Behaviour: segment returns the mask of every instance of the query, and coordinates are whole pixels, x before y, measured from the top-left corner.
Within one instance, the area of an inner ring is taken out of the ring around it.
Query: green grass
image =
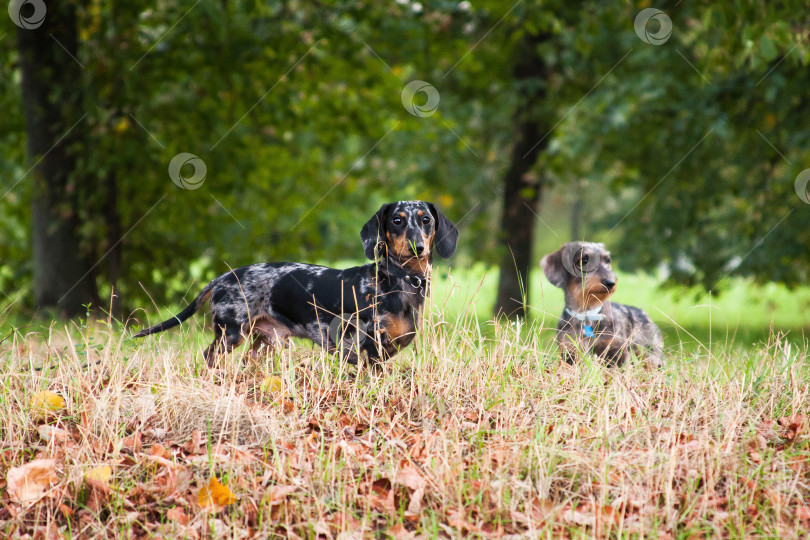
[[[804,346],[810,332],[810,287],[802,287],[792,290],[782,285],[772,283],[759,285],[740,279],[727,280],[720,295],[711,295],[694,288],[677,287],[662,288],[657,279],[649,275],[619,273],[617,292],[610,300],[640,307],[645,310],[662,329],[668,347],[688,353],[705,346],[717,351],[742,350],[766,343],[772,333],[784,333],[791,343]],[[453,290],[446,302],[442,293],[437,293],[445,307],[445,317],[450,319],[461,313],[471,312],[484,327],[491,318],[497,290],[497,270],[477,264],[470,267],[451,269],[449,278],[447,268],[437,266],[436,291]],[[531,298],[528,303],[530,315],[546,327],[554,327],[564,305],[562,290],[552,287],[539,270],[532,273]]]
[[[710,295],[696,288],[690,289],[678,286],[663,288],[655,277],[644,274],[630,274],[619,272],[618,288],[611,300],[640,307],[662,328],[667,346],[681,353],[688,353],[707,347],[717,351],[744,350],[766,343],[772,333],[783,333],[788,341],[799,346],[805,346],[810,333],[810,285],[791,290],[778,283],[756,284],[740,279],[730,279],[723,283],[722,292],[717,295]],[[436,299],[446,320],[453,320],[464,314],[472,315],[484,332],[490,332],[492,312],[497,290],[497,269],[480,264],[452,269],[440,264],[435,267],[435,283]],[[549,329],[553,328],[563,308],[563,292],[552,286],[538,269],[532,273],[531,298],[528,304],[532,320]],[[0,314],[0,337],[7,335],[15,326],[39,332],[45,331],[53,321],[20,316],[19,312],[11,311]],[[147,318],[152,323],[158,319],[165,320],[181,310],[181,306],[166,305],[157,316],[153,307],[148,307],[135,313],[135,318],[145,325]],[[191,323],[202,330],[208,323],[198,314]],[[359,264],[355,261],[344,261],[335,266],[342,267]],[[549,331],[542,339],[553,339],[553,332]],[[188,294],[192,298],[196,291],[192,289]]]
[[[810,534],[810,438],[808,434],[810,372],[805,345],[797,344],[809,292],[732,284],[728,293],[712,301],[712,343],[679,344],[676,333],[668,332],[666,368],[652,371],[640,361],[613,370],[589,355],[573,367],[561,363],[552,341],[562,294],[537,277],[532,300],[533,323],[519,325],[488,320],[494,294],[494,278],[477,267],[437,280],[424,328],[414,344],[377,372],[359,371],[302,342],[255,363],[236,351],[215,370],[203,366],[201,350],[212,337],[200,316],[169,332],[137,341],[117,324],[37,324],[11,335],[0,347],[0,536],[61,534],[73,537],[213,537],[249,535],[359,537],[487,537],[505,534],[545,537],[689,538],[695,535],[719,537],[799,537]],[[700,339],[708,325],[708,301],[682,293],[660,292],[650,278],[622,275],[616,300],[641,306],[661,323],[671,318]],[[55,459],[54,478],[42,498],[21,504],[12,497],[8,474],[37,458]],[[198,494],[214,475],[238,497],[222,507],[202,508]],[[65,398],[65,408],[44,415],[31,405],[33,395],[46,389]],[[88,471],[109,464],[113,476],[100,487],[84,477]],[[770,324],[789,333],[792,340],[767,333]],[[43,439],[43,430],[59,428],[62,438]],[[728,328],[735,340],[720,340]]]

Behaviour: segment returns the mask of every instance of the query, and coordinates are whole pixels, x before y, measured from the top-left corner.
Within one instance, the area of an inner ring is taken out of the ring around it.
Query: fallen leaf
[[[97,479],[85,476],[85,483],[88,488],[87,499],[85,503],[88,509],[94,512],[100,511],[108,502],[111,490],[106,481],[97,480]],[[103,472],[99,475],[103,477]]]
[[[805,527],[810,525],[810,507],[805,505],[801,504],[796,507],[795,514],[797,520],[802,522]]]
[[[527,509],[532,519],[537,523],[544,523],[552,513],[554,509],[554,503],[548,499],[541,499],[537,497],[533,497],[529,508]]]
[[[85,473],[85,479],[92,480],[102,483],[107,484],[112,474],[110,466],[106,465],[102,465],[91,470]]]
[[[152,445],[150,449],[150,455],[158,457],[171,461],[173,456],[171,454],[163,445],[157,443]]]
[[[174,507],[167,511],[166,516],[169,520],[176,522],[182,525],[187,525],[189,518],[182,507]]]
[[[714,516],[713,521],[719,524],[723,524],[728,521],[730,517],[730,513],[726,511],[718,510],[714,510]]]
[[[164,428],[145,428],[143,431],[144,435],[156,439],[164,439],[168,433],[168,430]]]
[[[711,497],[706,499],[705,503],[707,507],[718,508],[726,506],[728,502],[728,497],[725,496]]]
[[[414,490],[423,489],[427,486],[427,482],[418,470],[414,467],[410,465],[406,465],[397,472],[396,478],[396,482]]]
[[[203,443],[202,432],[198,430],[193,430],[191,438],[184,446],[183,444],[183,449],[187,454],[192,455],[200,454],[204,453],[200,448]]]
[[[407,511],[417,515],[421,513],[422,507],[422,502],[424,497],[425,489],[421,488],[415,490],[411,497],[410,501],[408,504]]]
[[[243,539],[249,537],[249,533],[246,531],[240,528],[234,523],[229,524],[220,519],[213,519],[208,522],[206,529],[210,527],[210,536],[206,537],[219,538],[224,538]]]
[[[147,459],[157,464],[162,466],[153,480],[158,490],[165,498],[179,492],[184,492],[190,483],[192,474],[187,468],[161,457],[149,455]]]
[[[769,488],[764,488],[764,492],[767,498],[773,506],[781,508],[785,507],[785,503],[781,493]]]
[[[393,512],[395,508],[394,501],[394,492],[392,484],[387,478],[380,478],[371,483],[369,491],[369,501],[372,507],[381,512]]]
[[[57,480],[56,469],[56,459],[37,459],[19,467],[10,468],[7,475],[7,490],[13,502],[26,503],[39,499],[48,487]]]
[[[357,457],[357,451],[363,449],[362,445],[358,443],[353,444],[348,442],[345,440],[340,440],[338,443],[338,448],[344,455],[353,457]]]
[[[65,518],[70,519],[72,518],[74,514],[74,510],[67,506],[67,505],[63,503],[59,505],[59,510]]]
[[[45,425],[41,425],[37,427],[37,431],[41,439],[48,443],[54,442],[56,444],[60,444],[70,440],[70,433],[65,430],[53,426]]]
[[[478,422],[479,418],[477,413],[472,411],[468,411],[463,413],[463,417],[468,420],[472,422]]]
[[[594,513],[584,505],[575,508],[572,506],[562,512],[561,516],[564,521],[571,524],[595,526],[596,521],[596,517]]]
[[[137,453],[141,451],[143,446],[142,441],[142,434],[140,431],[136,431],[136,432],[122,440],[122,447],[132,451],[132,452]]]
[[[62,534],[60,533],[56,524],[52,522],[47,525],[36,527],[33,533],[33,538],[37,540],[62,540],[63,538]]]
[[[387,530],[386,534],[391,537],[395,540],[410,540],[416,537],[415,533],[407,530],[403,524],[399,523],[392,527]]]
[[[220,483],[216,477],[211,477],[207,485],[201,488],[198,497],[198,503],[202,508],[223,507],[238,501],[235,495],[224,485]]]
[[[448,524],[453,527],[462,531],[473,532],[478,532],[479,529],[475,525],[468,522],[464,512],[454,510],[450,509],[447,513]]]
[[[503,535],[503,525],[489,521],[484,523],[481,527],[481,531],[488,537],[501,538]]]
[[[258,502],[249,497],[246,497],[241,500],[240,509],[241,512],[244,517],[244,523],[249,527],[255,527],[259,526],[259,514],[260,512]]]
[[[572,524],[590,526],[595,526],[608,522],[618,523],[620,517],[613,507],[609,506],[600,507],[591,503],[587,503],[563,511],[561,515],[562,519],[567,522]]]
[[[277,394],[281,393],[282,389],[282,379],[277,376],[269,376],[264,379],[261,384],[261,388],[262,392],[266,393]]]
[[[354,516],[348,513],[338,511],[331,514],[326,514],[325,519],[332,529],[339,531],[347,531],[359,529],[361,528],[361,521]]]
[[[345,530],[338,533],[335,540],[362,540],[367,537],[364,534],[362,529],[358,530]]]
[[[31,410],[42,415],[48,415],[64,408],[66,404],[65,400],[59,395],[51,391],[41,391],[33,394],[31,401]]]
[[[264,498],[270,505],[277,504],[284,499],[288,495],[298,490],[300,487],[293,485],[275,485],[268,488],[265,494]]]
[[[805,423],[804,415],[796,414],[789,417],[783,417],[777,421],[778,424],[787,430],[786,437],[788,443],[792,443],[795,439],[803,430]]]

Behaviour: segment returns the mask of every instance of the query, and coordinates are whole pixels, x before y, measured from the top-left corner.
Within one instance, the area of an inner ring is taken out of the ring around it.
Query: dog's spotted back
[[[355,363],[363,352],[372,363],[389,358],[411,342],[419,325],[425,297],[428,292],[434,252],[445,259],[455,252],[458,236],[457,227],[432,204],[420,201],[402,201],[383,205],[361,229],[361,238],[365,253],[374,263],[342,270],[301,263],[266,263],[241,267],[221,275],[209,283],[189,306],[175,317],[138,333],[139,337],[162,331],[177,325],[197,311],[206,301],[210,302],[215,338],[204,354],[208,363],[242,343],[247,338],[253,339],[253,353],[263,346],[271,349],[284,345],[290,337],[305,337],[333,352],[341,350],[349,361]],[[355,339],[343,339],[347,331]]]

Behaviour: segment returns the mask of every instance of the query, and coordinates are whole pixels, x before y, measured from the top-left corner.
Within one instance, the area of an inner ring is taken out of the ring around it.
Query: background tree
[[[87,143],[82,109],[81,68],[71,57],[76,57],[78,40],[75,8],[73,4],[60,3],[51,7],[41,26],[29,29],[21,28],[17,30],[20,63],[22,104],[25,114],[28,161],[31,165],[28,174],[31,187],[31,242],[33,249],[33,278],[34,300],[38,306],[57,307],[63,315],[71,316],[82,312],[82,304],[97,301],[96,284],[90,272],[91,263],[80,234],[80,203],[84,193],[94,190],[93,177],[76,169],[80,151]],[[26,12],[21,15],[29,17],[35,14]]]
[[[156,301],[180,298],[226,268],[263,260],[359,260],[356,223],[391,197],[435,199],[463,227],[459,263],[474,260],[501,265],[498,311],[521,315],[522,289],[541,254],[568,238],[547,235],[534,214],[557,227],[570,219],[547,194],[581,200],[580,234],[609,242],[629,269],[663,269],[671,281],[713,288],[728,275],[796,283],[808,279],[808,207],[794,194],[793,179],[809,163],[806,117],[807,13],[798,2],[767,6],[681,3],[659,4],[674,25],[670,39],[658,46],[642,42],[632,22],[646,4],[534,2],[320,2],[155,4],[139,1],[114,4],[91,0],[62,9],[52,6],[41,29],[19,31],[19,41],[0,38],[0,105],[5,110],[0,140],[0,173],[11,180],[0,196],[0,290],[19,306],[48,305],[54,298],[36,291],[72,289],[69,314],[84,302],[110,298],[114,287],[124,313],[148,301],[141,282]],[[181,189],[168,178],[167,165],[182,151],[199,155],[209,172],[197,190]],[[431,115],[413,116],[402,106],[402,88],[415,78],[434,85],[442,99]],[[43,198],[33,177],[53,178],[51,225],[40,227],[35,206]],[[31,258],[44,233],[60,235],[60,252]],[[48,79],[48,94],[27,91],[27,73],[40,67]],[[83,114],[87,115],[51,153],[45,151]],[[10,19],[2,18],[0,36],[18,31]],[[25,159],[25,144],[36,145]]]
[[[499,270],[499,285],[495,308],[496,314],[501,313],[511,317],[526,316],[524,302],[529,296],[529,274],[535,263],[533,252],[535,227],[543,185],[543,176],[532,171],[538,157],[546,148],[551,127],[548,108],[544,106],[548,81],[547,67],[539,49],[550,42],[550,37],[547,33],[534,34],[526,31],[515,53],[514,76],[519,102],[515,115],[515,132],[510,164],[504,177],[503,204],[500,229],[501,243],[504,248]]]

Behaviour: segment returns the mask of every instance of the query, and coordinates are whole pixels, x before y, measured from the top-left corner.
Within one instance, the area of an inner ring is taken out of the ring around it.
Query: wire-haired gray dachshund
[[[580,353],[594,352],[612,365],[621,366],[628,358],[630,353],[644,358],[654,367],[663,367],[663,341],[661,332],[644,311],[638,308],[607,301],[616,289],[617,278],[611,267],[611,256],[602,243],[573,242],[565,244],[560,250],[542,257],[541,266],[550,283],[564,290],[565,307],[558,324],[556,338],[563,360],[572,364]]]
[[[419,326],[425,299],[428,292],[434,252],[444,258],[452,256],[457,248],[458,230],[433,204],[420,201],[402,201],[383,205],[361,229],[361,238],[366,255],[374,263],[342,270],[301,263],[269,263],[246,266],[224,273],[206,285],[192,303],[175,317],[138,333],[135,337],[145,336],[177,326],[210,300],[215,338],[204,354],[210,366],[220,354],[227,353],[247,339],[253,339],[253,353],[263,344],[271,349],[285,344],[290,337],[308,338],[331,352],[342,350],[346,359],[354,364],[364,352],[372,364],[390,358],[412,341]]]

